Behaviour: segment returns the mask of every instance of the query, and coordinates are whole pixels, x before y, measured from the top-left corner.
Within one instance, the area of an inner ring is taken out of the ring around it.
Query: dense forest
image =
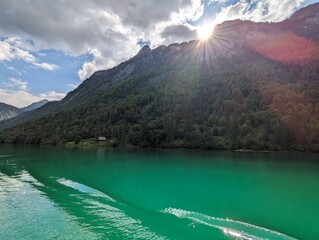
[[[113,141],[115,145],[122,144],[146,147],[218,149],[284,150],[319,151],[319,67],[318,43],[303,44],[303,49],[294,48],[294,55],[290,55],[293,42],[287,38],[290,44],[282,45],[282,36],[273,35],[278,44],[273,41],[259,49],[260,34],[252,40],[246,29],[248,23],[235,21],[226,24],[227,32],[221,26],[209,42],[192,41],[192,42],[160,47],[154,50],[144,47],[138,55],[110,70],[97,72],[48,112],[29,121],[3,131],[0,135],[0,141],[5,143],[46,144],[60,145],[73,141],[79,142],[84,139],[95,139],[99,136],[104,136]],[[311,49],[312,55],[295,57],[298,51],[303,52]],[[229,24],[235,24],[234,31],[229,31]],[[299,48],[303,40],[295,37]],[[274,24],[267,24],[266,29],[269,38],[269,27]],[[238,30],[238,23],[243,29]],[[240,36],[245,36],[245,42]]]

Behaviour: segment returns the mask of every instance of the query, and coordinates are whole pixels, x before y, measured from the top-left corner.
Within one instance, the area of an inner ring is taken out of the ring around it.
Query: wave
[[[189,219],[194,222],[219,229],[227,236],[235,239],[250,240],[265,240],[269,239],[274,240],[297,240],[294,238],[279,232],[247,223],[230,219],[226,219],[209,216],[201,213],[193,212],[181,209],[171,208],[167,208],[161,211],[162,213],[171,214],[179,218]]]
[[[143,225],[141,220],[128,215],[124,209],[129,210],[130,206],[123,203],[117,201],[106,194],[98,190],[77,182],[63,178],[57,180],[57,182],[65,186],[70,187],[82,193],[88,194],[89,197],[82,195],[69,195],[77,198],[77,202],[80,203],[83,212],[95,219],[95,224],[99,225],[92,228],[102,228],[104,233],[108,235],[111,239],[113,235],[117,238],[121,236],[120,238],[131,239],[150,239],[165,240],[166,237],[154,232],[148,227]]]
[[[85,229],[79,224],[66,212],[57,207],[55,203],[41,190],[50,190],[38,181],[26,170],[23,170],[10,175],[0,172],[0,222],[1,224],[0,239],[64,239],[68,238],[73,239],[101,239],[94,232],[89,229]]]
[[[40,182],[31,175],[30,174],[28,171],[24,170],[23,170],[16,176],[19,177],[21,181],[30,183],[36,186],[41,187],[45,187],[45,185]]]
[[[80,183],[75,182],[71,180],[68,180],[64,178],[59,178],[61,179],[57,179],[57,182],[68,187],[70,187],[83,193],[87,193],[95,197],[100,197],[105,198],[111,201],[115,202],[115,200],[106,194],[96,189],[92,188]]]
[[[38,181],[25,170],[22,170],[22,171],[15,174],[16,175],[9,176],[1,172],[0,173],[0,192],[9,192],[16,191],[19,189],[24,189],[26,185],[24,183],[28,183],[34,186],[43,187],[44,187],[44,185]]]

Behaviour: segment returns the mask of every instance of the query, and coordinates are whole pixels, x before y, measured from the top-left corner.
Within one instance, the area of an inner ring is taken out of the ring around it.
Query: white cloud
[[[0,89],[0,102],[3,102],[8,104],[13,105],[19,108],[24,107],[34,102],[36,102],[41,100],[44,99],[37,96],[35,96],[25,91],[20,90],[18,91],[10,91],[2,89]]]
[[[16,1],[2,0],[0,4],[0,32],[7,36],[16,36],[8,39],[6,43],[0,42],[0,59],[13,59],[12,52],[9,46],[13,46],[26,52],[19,52],[20,57],[28,60],[33,66],[52,71],[59,67],[53,64],[34,62],[34,56],[32,52],[41,49],[52,49],[61,50],[74,56],[79,56],[85,54],[92,54],[92,60],[85,62],[78,72],[79,79],[83,80],[90,76],[94,71],[111,67],[135,55],[140,50],[136,43],[139,38],[151,42],[151,47],[178,42],[187,41],[195,37],[194,30],[186,24],[187,20],[196,20],[204,14],[204,0],[150,0],[146,1],[134,0],[103,0],[52,1],[48,0],[34,1],[30,4],[27,0]],[[223,4],[222,11],[216,15],[215,24],[220,23],[226,20],[239,19],[258,21],[280,21],[291,15],[295,9],[299,7],[304,0],[241,0],[228,6],[227,0],[209,0],[205,4]],[[35,42],[31,44],[20,39],[31,39]]]
[[[6,64],[4,64],[5,68],[9,70],[14,70],[14,67],[10,66],[9,66]]]
[[[217,15],[214,21],[217,24],[221,23],[227,20],[232,20],[236,19],[249,20],[257,22],[276,22],[281,21],[289,17],[299,7],[306,0],[284,0],[280,1],[276,0],[263,0],[259,1],[255,0],[249,2],[245,0],[241,0],[234,4],[224,7]]]
[[[54,91],[47,92],[36,95],[30,93],[26,90],[23,90],[23,86],[21,89],[22,90],[14,91],[7,89],[0,89],[0,102],[2,102],[15,106],[19,108],[24,107],[31,104],[32,103],[40,101],[46,99],[50,101],[53,101],[60,100],[66,96],[66,94],[65,93],[61,93]]]
[[[90,53],[93,57],[93,60],[89,62],[85,62],[82,67],[78,72],[78,77],[79,75],[80,80],[84,80],[90,76],[93,73],[99,69],[99,67],[103,67],[98,65],[101,59],[101,53],[96,49],[92,49],[90,52]],[[103,62],[99,64],[103,64]]]
[[[5,42],[0,41],[0,61],[10,61],[14,58],[10,44],[9,44]]]
[[[33,63],[34,66],[44,69],[44,70],[53,71],[57,70],[59,68],[58,66],[54,64],[44,63],[35,63],[37,62]]]
[[[11,51],[14,58],[15,59],[20,59],[24,61],[32,64],[36,63],[36,58],[29,52],[25,50],[19,48],[13,45],[11,45]],[[12,60],[11,58],[10,60]]]
[[[151,0],[147,1],[133,0],[125,0],[121,1],[115,0],[96,0],[88,1],[84,0],[70,1],[36,1],[30,4],[25,0],[18,1],[2,0],[0,4],[0,32],[7,36],[16,36],[23,39],[30,39],[34,40],[33,50],[52,48],[66,52],[74,56],[79,56],[97,50],[99,55],[93,54],[93,59],[85,63],[77,73],[82,80],[88,77],[96,70],[111,67],[133,56],[140,50],[136,43],[139,38],[151,41],[153,47],[163,44],[171,43],[168,38],[163,38],[160,33],[168,26],[182,24],[187,20],[193,20],[199,18],[203,12],[202,0]],[[24,41],[18,41],[19,47],[26,50]],[[18,42],[13,37],[12,42]],[[46,68],[47,64],[40,67]]]
[[[208,1],[208,5],[211,4],[215,3],[222,4],[220,3],[225,3],[229,0],[210,0]]]
[[[78,75],[81,80],[84,80],[92,75],[92,73],[93,73],[99,69],[98,65],[97,64],[95,59],[90,62],[85,62],[82,67],[78,72]]]
[[[11,78],[8,80],[10,80],[13,86],[14,87],[18,87],[18,89],[24,91],[28,90],[28,84],[30,84],[26,81],[24,81],[20,79],[20,80],[15,78]]]
[[[35,56],[30,52],[29,51],[22,48],[20,47],[25,47],[29,44],[24,43],[18,38],[6,38],[8,39],[0,40],[0,62],[10,61],[8,62],[10,62],[14,60],[21,60],[34,66],[46,70],[53,71],[59,68],[57,65],[43,62],[44,63],[39,63]]]
[[[39,95],[40,97],[40,98],[49,100],[50,101],[55,101],[60,100],[66,96],[66,94],[64,93],[59,93],[55,91],[48,91],[50,92],[43,93]]]
[[[78,87],[78,84],[66,84],[66,87],[70,88],[72,90]]]

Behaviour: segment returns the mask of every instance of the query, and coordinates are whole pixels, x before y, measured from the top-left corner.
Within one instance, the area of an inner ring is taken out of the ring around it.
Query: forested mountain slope
[[[133,58],[109,70],[96,72],[62,100],[45,106],[39,109],[38,117],[28,115],[27,121],[1,133],[1,141],[11,143],[59,144],[79,138],[84,139],[103,136],[124,144],[131,144],[142,147],[178,147],[212,149],[295,150],[319,151],[319,25],[318,4],[314,4],[294,14],[291,18],[280,23],[256,23],[248,21],[230,21],[217,26],[211,39],[206,42],[196,41],[159,47],[153,50],[146,46]],[[16,121],[12,126],[24,121]]]

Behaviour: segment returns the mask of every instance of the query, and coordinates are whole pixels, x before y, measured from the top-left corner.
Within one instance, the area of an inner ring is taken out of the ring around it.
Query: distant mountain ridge
[[[17,116],[24,111],[18,108],[4,103],[0,103],[0,122],[3,121],[8,120]]]
[[[49,103],[31,112],[23,114],[0,125],[0,129],[11,128],[1,133],[1,141],[10,143],[61,144],[79,138],[85,139],[104,136],[121,144],[130,144],[142,147],[174,147],[216,149],[292,150],[319,151],[319,53],[319,17],[318,12],[319,2],[296,12],[291,18],[279,23],[258,23],[238,20],[225,22],[217,26],[211,39],[207,42],[195,41],[180,44],[176,43],[152,49],[145,45],[136,56],[111,69],[98,71],[60,101]]]
[[[49,102],[47,99],[45,99],[38,102],[35,102],[25,107],[21,108],[21,110],[26,111],[24,112],[29,111],[30,111],[38,108],[43,106],[44,105]]]
[[[47,99],[45,99],[38,102],[35,102],[27,106],[22,108],[18,108],[8,104],[2,103],[0,103],[0,122],[3,121],[7,121],[16,117],[23,113],[31,111],[36,109],[44,105],[49,102]]]

